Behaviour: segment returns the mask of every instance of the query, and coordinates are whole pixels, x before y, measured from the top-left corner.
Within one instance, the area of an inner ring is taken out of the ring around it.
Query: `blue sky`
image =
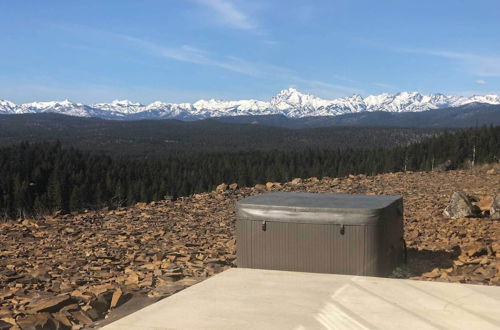
[[[107,102],[116,99],[128,99],[145,103],[154,101],[189,102],[204,98],[233,99],[253,98],[267,100],[280,90],[291,87],[326,98],[335,98],[356,93],[363,95],[403,91],[438,92],[462,95],[500,93],[500,0],[470,0],[411,1],[311,0],[262,1],[218,0],[140,0],[30,1],[0,1],[0,98],[19,103],[24,102],[66,99],[84,103]]]

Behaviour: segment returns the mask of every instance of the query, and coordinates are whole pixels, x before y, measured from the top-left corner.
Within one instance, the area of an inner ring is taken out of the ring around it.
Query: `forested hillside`
[[[64,212],[107,206],[129,205],[137,202],[163,199],[166,195],[176,197],[213,189],[217,184],[237,182],[242,187],[270,181],[286,181],[296,177],[344,176],[350,174],[371,174],[407,170],[431,170],[433,166],[451,159],[451,167],[459,167],[472,158],[473,146],[476,146],[476,163],[487,162],[497,162],[500,156],[500,127],[483,127],[479,129],[472,129],[439,135],[418,143],[390,148],[357,149],[353,148],[309,148],[297,150],[272,150],[225,152],[203,152],[181,155],[173,153],[160,158],[142,159],[117,158],[101,153],[63,147],[60,143],[26,143],[0,148],[0,209],[3,218],[46,213],[60,210]]]
[[[458,107],[447,108],[416,112],[403,112],[367,111],[354,113],[350,113],[334,116],[314,116],[298,118],[289,118],[282,115],[242,116],[223,117],[214,119],[222,122],[231,123],[249,123],[281,127],[294,128],[343,127],[363,126],[378,127],[390,126],[395,127],[440,127],[444,128],[459,127],[476,127],[486,125],[500,125],[500,105],[479,104],[473,103]]]
[[[225,123],[214,120],[207,120],[188,122],[173,120],[114,121],[91,118],[82,118],[51,114],[27,114],[25,115],[0,115],[0,145],[16,144],[22,141],[36,142],[41,141],[59,141],[65,146],[73,146],[83,150],[104,151],[111,154],[133,156],[138,158],[151,157],[162,157],[173,153],[182,154],[189,154],[201,152],[219,152],[259,150],[318,148],[350,148],[404,145],[440,133],[443,129],[421,128],[376,127],[353,128],[349,127],[334,127],[295,129],[248,124]]]

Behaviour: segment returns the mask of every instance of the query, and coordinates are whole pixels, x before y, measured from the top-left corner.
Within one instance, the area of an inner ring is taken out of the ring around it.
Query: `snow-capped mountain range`
[[[5,100],[0,100],[0,114],[47,113],[55,113],[83,117],[95,117],[107,119],[172,119],[191,120],[215,117],[250,115],[274,115],[279,114],[294,118],[313,116],[333,116],[350,113],[357,113],[366,111],[407,112],[416,112],[451,107],[456,107],[474,103],[491,104],[500,104],[500,95],[489,95],[465,97],[436,94],[423,95],[417,92],[403,92],[395,94],[389,94],[371,95],[364,98],[358,95],[330,100],[322,99],[310,94],[304,94],[292,88],[281,91],[269,101],[249,100],[230,101],[218,100],[201,100],[194,103],[174,103],[156,102],[146,105],[125,100],[120,101],[116,100],[110,103],[99,103],[91,105],[86,105],[69,101],[36,102],[17,105]]]

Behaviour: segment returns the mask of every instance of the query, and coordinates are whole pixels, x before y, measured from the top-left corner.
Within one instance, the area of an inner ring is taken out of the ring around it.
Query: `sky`
[[[254,0],[116,0],[55,1],[17,0],[0,2],[0,98],[17,103],[68,99],[88,104],[123,99],[144,103],[156,101],[177,102],[191,102],[201,99],[253,99],[268,100],[279,91],[290,87],[328,99],[358,94],[363,95],[409,91],[463,95],[500,93],[500,1],[496,0],[410,0],[284,0],[268,1]]]

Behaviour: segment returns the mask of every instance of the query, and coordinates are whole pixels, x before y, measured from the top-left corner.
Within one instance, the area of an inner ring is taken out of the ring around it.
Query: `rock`
[[[23,330],[53,329],[57,329],[59,322],[53,319],[49,313],[38,313],[33,315],[29,315],[17,318],[16,321],[17,325]]]
[[[485,196],[481,198],[476,202],[473,202],[473,204],[477,206],[482,211],[488,211],[489,213],[493,200],[493,196]]]
[[[267,182],[266,185],[266,189],[268,190],[272,190],[274,188],[281,188],[281,183],[277,182]]]
[[[62,295],[38,299],[40,300],[35,300],[29,303],[28,308],[28,312],[33,314],[39,312],[57,312],[63,307],[72,303],[73,301],[70,295],[66,294],[62,294]]]
[[[87,314],[94,320],[96,320],[103,317],[107,312],[110,308],[112,297],[114,293],[113,291],[108,291],[103,293],[99,294],[95,300],[91,301],[89,305],[93,308],[89,310],[88,309]]]
[[[139,281],[139,277],[137,273],[132,271],[128,276],[128,277],[125,282],[125,285],[130,286],[134,285],[138,285]]]
[[[265,190],[266,190],[266,186],[262,184],[256,184],[254,187],[255,189],[260,191]]]
[[[61,308],[60,312],[75,311],[79,309],[80,308],[78,304],[71,304],[66,306],[65,306],[62,308]]]
[[[436,171],[447,171],[451,169],[452,162],[450,161],[452,160],[446,160],[446,161],[442,163],[435,166],[433,170]]]
[[[302,183],[302,179],[300,178],[294,178],[291,182],[292,185],[298,185]]]
[[[117,288],[113,293],[111,300],[110,307],[110,308],[114,308],[119,306],[123,304],[126,301],[125,296],[123,292],[120,288]]]
[[[494,175],[496,174],[496,170],[493,168],[492,168],[486,171],[487,176],[488,175]]]
[[[462,251],[462,255],[465,255],[469,257],[476,257],[481,256],[487,253],[486,246],[480,243],[476,243],[465,246],[464,245],[461,249]]]
[[[236,190],[238,188],[238,184],[237,183],[233,183],[229,185],[229,189],[234,190]]]
[[[85,310],[86,315],[93,321],[96,321],[104,317],[105,313],[102,313],[98,311],[98,310],[94,308],[90,308]]]
[[[96,297],[101,295],[102,294],[114,289],[113,285],[111,284],[103,284],[105,285],[101,285],[90,287],[92,288],[87,289],[87,291],[93,293]]]
[[[61,329],[71,329],[72,325],[72,324],[68,317],[66,313],[62,312],[58,312],[53,314],[52,314],[54,319],[59,322],[60,327],[58,328]]]
[[[10,323],[0,319],[0,330],[5,330],[10,329],[15,325],[11,323]]]
[[[425,274],[421,275],[427,278],[437,278],[441,276],[441,272],[438,268],[434,268],[431,272],[423,273]]]
[[[16,289],[4,289],[4,291],[0,292],[0,299],[7,299],[12,297],[18,290]]]
[[[500,253],[500,242],[493,242],[491,245],[491,247],[492,251],[496,253],[497,254],[497,258]]]
[[[500,219],[500,195],[494,197],[491,205],[490,212],[490,218],[495,220]]]
[[[198,278],[206,278],[235,265],[237,245],[235,234],[235,201],[267,191],[267,186],[258,191],[252,187],[242,187],[234,189],[221,192],[203,192],[198,195],[135,205],[88,212],[84,214],[59,214],[21,223],[25,220],[0,223],[0,319],[8,323],[15,323],[14,317],[22,319],[41,298],[33,299],[36,295],[53,296],[70,293],[73,302],[51,313],[60,328],[68,327],[68,321],[77,329],[93,319],[103,316],[133,296],[137,297],[153,293],[159,297],[195,283]],[[488,196],[498,191],[498,169],[496,174],[486,176],[484,171],[418,172],[409,175],[402,172],[372,176],[364,179],[358,175],[352,179],[323,177],[318,183],[314,178],[294,180],[283,185],[283,190],[292,191],[380,194],[402,194],[405,198],[405,239],[408,245],[408,263],[398,277],[455,282],[500,285],[500,241],[498,237],[500,221],[481,221],[466,218],[438,221],[447,202],[450,186],[457,190],[465,189],[478,196]],[[95,302],[98,295],[112,291],[108,312]],[[279,185],[274,182],[272,190],[279,190]],[[462,255],[457,256],[461,248]]]
[[[91,324],[93,321],[84,311],[81,310],[74,312],[71,312],[71,317],[78,321],[79,324],[85,326]]]
[[[223,192],[227,190],[228,189],[228,185],[224,183],[221,184],[216,187],[216,191],[219,192]]]
[[[157,287],[152,290],[148,295],[150,297],[164,297],[169,296],[185,288],[187,286],[183,285],[179,285],[174,283],[170,284],[168,284]]]
[[[467,217],[471,217],[479,215],[480,209],[475,205],[473,205],[469,197],[465,193],[461,192],[454,192],[452,195],[451,200],[449,204],[443,212],[444,215],[453,219],[455,219]]]

